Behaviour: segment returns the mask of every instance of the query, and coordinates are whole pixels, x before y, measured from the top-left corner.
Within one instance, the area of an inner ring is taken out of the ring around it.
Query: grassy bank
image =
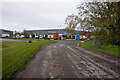
[[[31,43],[25,42],[3,42],[2,47],[2,63],[3,61],[2,68],[2,77],[5,78],[14,78],[15,74],[19,71],[24,69],[25,65],[37,52],[41,47],[42,46],[46,44],[48,44],[52,42],[53,41],[42,41],[40,42],[35,42]]]
[[[120,57],[120,54],[118,54],[118,46],[117,45],[111,46],[112,45],[107,46],[95,47],[94,46],[94,42],[82,42],[84,43],[79,43],[79,46],[84,47],[97,51],[102,52],[113,55],[119,57]]]

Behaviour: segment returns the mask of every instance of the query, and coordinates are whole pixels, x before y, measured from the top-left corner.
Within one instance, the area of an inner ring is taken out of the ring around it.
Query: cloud
[[[77,14],[77,10],[76,10],[78,3],[74,2],[3,2],[2,5],[2,20],[3,24],[1,24],[2,28],[7,29],[7,28],[11,30],[11,29],[14,30],[18,30],[20,31],[24,29],[43,29],[58,28],[58,25],[62,25],[61,29],[62,28],[65,28],[65,23],[64,25],[65,18],[66,18],[68,14],[73,14],[73,13]],[[12,28],[14,27],[15,29]]]

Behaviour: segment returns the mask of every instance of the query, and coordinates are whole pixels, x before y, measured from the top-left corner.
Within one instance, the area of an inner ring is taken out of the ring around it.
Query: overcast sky
[[[67,16],[68,15],[72,14],[76,14],[78,13],[76,8],[77,8],[78,3],[79,5],[78,1],[64,1],[56,0],[58,1],[54,1],[48,2],[50,1],[42,2],[43,1],[39,2],[2,2],[2,24],[0,24],[0,25],[3,29],[12,30],[23,31],[23,29],[31,30],[42,29],[57,29],[61,24],[61,29],[65,28],[66,27],[65,24],[65,19]]]

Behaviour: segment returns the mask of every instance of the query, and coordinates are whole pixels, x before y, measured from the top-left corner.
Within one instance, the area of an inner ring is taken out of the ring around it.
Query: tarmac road
[[[97,52],[93,51],[83,48],[77,46],[77,44],[81,41],[59,41],[55,43],[53,43],[51,44],[43,47],[35,56],[26,66],[24,70],[20,72],[16,75],[16,78],[117,78],[119,77],[120,79],[120,59],[113,56]]]
[[[29,40],[20,40],[8,39],[0,38],[0,42],[27,42]]]

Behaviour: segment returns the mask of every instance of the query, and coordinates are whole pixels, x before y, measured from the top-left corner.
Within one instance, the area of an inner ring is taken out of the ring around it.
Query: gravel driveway
[[[60,41],[53,43],[43,47],[35,56],[26,66],[24,70],[20,72],[16,75],[16,78],[117,78],[119,77],[120,79],[120,59],[113,56],[97,52],[93,51],[83,48],[77,46],[77,44],[81,41]]]

